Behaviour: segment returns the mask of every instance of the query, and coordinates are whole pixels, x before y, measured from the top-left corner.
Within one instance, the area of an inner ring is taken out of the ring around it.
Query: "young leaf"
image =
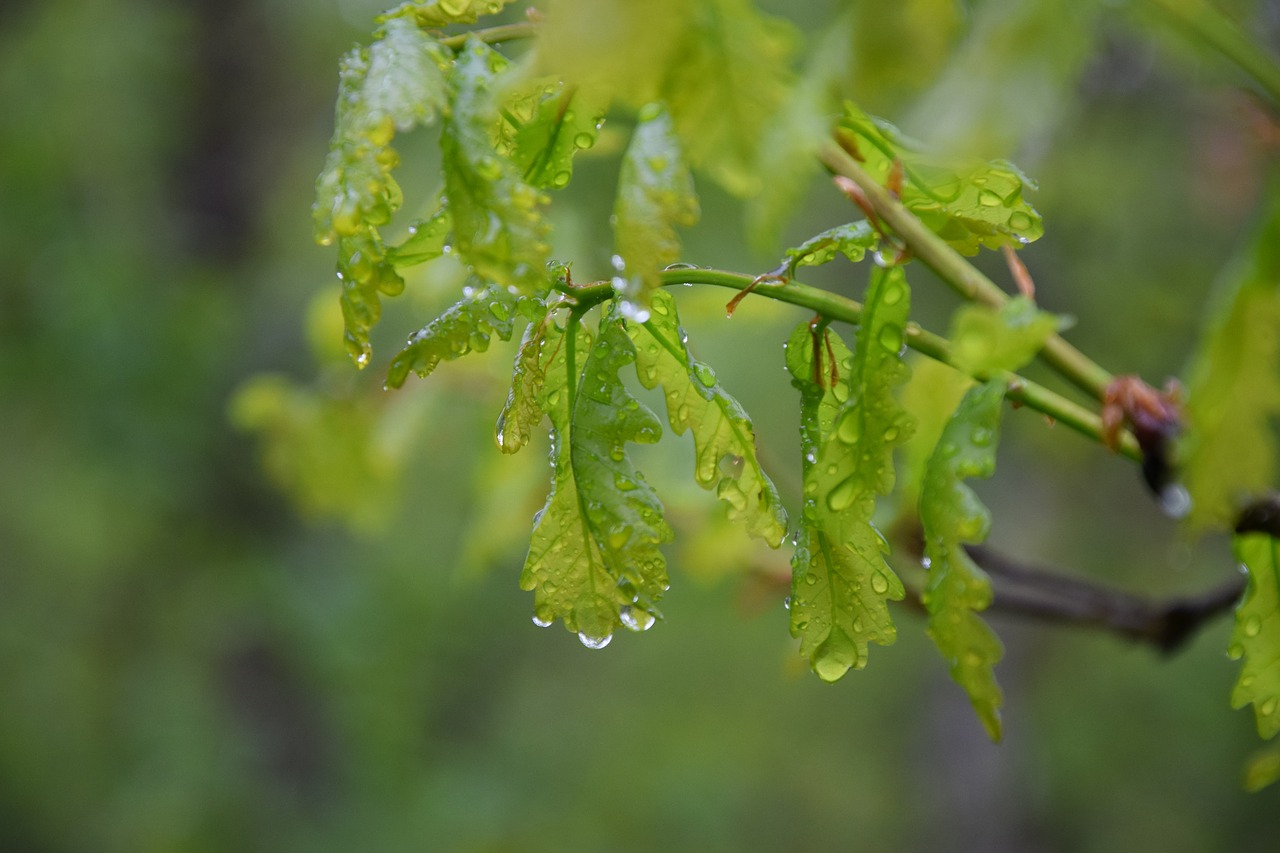
[[[1236,611],[1235,626],[1229,648],[1230,657],[1245,660],[1231,697],[1232,707],[1237,709],[1253,704],[1259,736],[1270,739],[1280,732],[1280,542],[1269,535],[1256,533],[1237,536],[1235,540],[1236,555],[1248,572],[1248,585],[1243,599]]]
[[[1277,204],[1258,230],[1249,258],[1233,278],[1232,287],[1204,337],[1190,375],[1187,414],[1189,426],[1184,466],[1185,484],[1193,501],[1188,523],[1199,530],[1212,526],[1231,527],[1240,501],[1274,486],[1277,467],[1275,423],[1280,413],[1280,300],[1280,208]]]
[[[689,353],[677,315],[675,300],[666,291],[653,292],[650,319],[642,324],[633,322],[628,326],[636,349],[636,367],[639,380],[648,389],[663,385],[669,421],[676,434],[691,431],[695,448],[695,481],[704,488],[715,488],[718,496],[729,504],[730,521],[743,521],[749,532],[777,549],[786,535],[786,516],[776,489],[759,464],[751,421],[738,402],[722,389],[710,367],[694,360]]]
[[[406,17],[412,19],[420,28],[441,28],[453,23],[475,23],[480,16],[496,14],[512,0],[427,0],[427,2],[409,2],[387,13],[384,17]]]
[[[443,360],[454,360],[475,351],[487,351],[492,335],[496,334],[503,340],[509,340],[513,332],[517,314],[521,308],[521,301],[502,287],[495,285],[479,289],[467,288],[473,291],[410,337],[406,346],[392,359],[386,382],[386,388],[401,388],[411,370],[425,379]]]
[[[807,240],[799,246],[785,251],[788,259],[785,263],[788,276],[793,276],[799,266],[815,266],[829,263],[840,253],[855,263],[862,260],[866,253],[876,246],[880,237],[867,221],[861,220],[829,229]]]
[[[546,380],[547,369],[557,353],[555,346],[548,346],[548,331],[552,324],[550,316],[545,314],[527,327],[515,360],[511,387],[507,401],[499,417],[496,428],[496,441],[503,453],[514,454],[528,441],[534,425],[541,420],[543,411],[539,403],[539,392]]]
[[[452,78],[456,93],[451,114],[443,123],[440,141],[448,207],[453,221],[455,247],[481,278],[531,293],[545,289],[547,282],[543,272],[549,250],[546,238],[549,228],[541,215],[546,196],[524,181],[519,167],[496,150],[491,134],[496,130],[497,114],[493,93],[498,74],[508,66],[505,59],[476,38],[470,38],[458,55]]]
[[[830,372],[821,368],[827,343],[820,341],[818,383],[812,368],[814,348],[810,347],[809,371],[792,369],[794,383],[802,390],[804,498],[800,539],[795,556],[790,610],[792,634],[801,639],[801,652],[821,678],[830,682],[867,663],[869,642],[890,645],[897,636],[885,602],[904,598],[902,584],[883,558],[888,545],[872,522],[877,496],[891,492],[894,484],[893,449],[909,437],[915,425],[893,394],[910,372],[899,355],[909,310],[909,291],[902,269],[874,267],[854,352],[838,381],[827,388]],[[794,334],[788,348],[789,355],[805,348]],[[839,403],[825,426],[821,409]],[[845,361],[832,344],[837,363]]]
[[[901,162],[904,172],[904,181],[900,194],[901,202],[928,227],[964,255],[974,255],[984,246],[995,250],[1006,244],[1016,248],[1043,236],[1041,215],[1023,198],[1023,189],[1035,186],[1011,164],[1002,161],[949,164],[922,154],[911,146],[892,125],[869,116],[852,104],[848,104],[840,127],[850,134],[867,171],[881,181],[887,180],[895,159]]]
[[[410,22],[392,18],[378,30],[378,39],[370,47],[353,49],[341,62],[339,92],[331,150],[317,182],[313,214],[316,240],[324,245],[339,242],[338,274],[343,284],[342,301],[347,349],[360,367],[368,363],[370,352],[368,333],[380,316],[380,294],[395,295],[403,289],[403,282],[386,258],[378,227],[387,223],[402,201],[400,189],[390,174],[399,159],[391,144],[395,134],[432,121],[447,103],[444,71],[449,61],[446,50]]]
[[[953,316],[951,334],[955,367],[967,373],[982,376],[1003,370],[1017,370],[1032,360],[1048,339],[1058,330],[1060,322],[1058,317],[1038,309],[1033,301],[1023,295],[1011,299],[998,310],[985,305],[969,304],[962,306]]]
[[[619,369],[634,358],[634,349],[615,311],[603,320],[600,335],[580,372],[576,365],[578,351],[589,339],[575,319],[566,333],[548,325],[548,345],[554,350],[538,400],[552,421],[553,488],[543,511],[538,515],[521,581],[522,588],[535,591],[535,620],[546,625],[558,617],[590,647],[603,646],[619,624],[642,631],[656,619],[654,604],[666,589],[666,565],[658,544],[672,538],[656,495],[625,453],[626,442],[654,443],[662,433],[658,418],[627,392],[618,376]]]
[[[750,196],[759,190],[756,153],[758,141],[790,94],[792,77],[788,60],[799,37],[787,20],[762,15],[749,0],[702,0],[690,4],[688,23],[667,67],[659,95],[669,106],[690,163],[708,173],[734,195]]]
[[[983,542],[989,532],[990,514],[963,480],[972,477],[989,477],[994,472],[995,454],[1004,389],[999,381],[976,385],[966,394],[945,429],[928,463],[921,492],[920,511],[929,570],[924,602],[929,613],[929,634],[950,666],[952,677],[966,691],[989,736],[997,742],[1001,736],[999,708],[1003,699],[992,669],[1004,653],[999,639],[976,613],[991,604],[990,581],[966,553],[963,545]]]
[[[534,187],[559,189],[568,185],[572,177],[573,157],[578,151],[590,148],[595,144],[607,105],[607,99],[593,97],[584,89],[561,81],[535,80],[528,90],[519,92],[505,105],[503,116],[507,125],[503,149],[520,171],[524,182]]]
[[[615,287],[624,298],[644,308],[648,305],[649,295],[660,286],[659,271],[679,259],[680,241],[674,227],[695,225],[699,215],[698,201],[668,114],[658,103],[643,107],[622,165],[614,214],[615,245],[630,274],[629,278],[615,279]]]
[[[409,229],[409,236],[401,243],[388,249],[386,255],[386,260],[399,269],[427,262],[441,256],[444,252],[448,235],[452,227],[452,220],[446,205],[443,204],[428,218],[417,221]]]

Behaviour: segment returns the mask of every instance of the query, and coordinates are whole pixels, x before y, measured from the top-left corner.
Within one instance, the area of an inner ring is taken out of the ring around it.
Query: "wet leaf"
[[[524,181],[520,167],[497,151],[493,140],[499,120],[495,94],[498,76],[507,66],[507,60],[474,37],[461,49],[451,79],[456,90],[451,113],[442,125],[441,146],[447,204],[453,223],[455,249],[481,278],[530,293],[546,291],[547,279],[543,273],[549,249],[546,239],[549,228],[541,213],[547,199],[538,189]]]
[[[920,514],[929,566],[924,602],[929,613],[929,634],[950,666],[952,678],[964,689],[991,739],[998,741],[1002,735],[999,708],[1003,700],[992,669],[1004,654],[1001,642],[977,613],[989,607],[992,595],[989,579],[965,552],[964,545],[984,542],[990,527],[990,513],[963,480],[973,477],[991,477],[995,467],[995,455],[1004,390],[999,381],[976,385],[967,393],[945,428],[928,462],[920,498]]]
[[[1188,432],[1184,454],[1185,484],[1193,501],[1188,521],[1196,529],[1232,527],[1242,502],[1275,486],[1277,470],[1276,420],[1280,417],[1280,257],[1280,205],[1275,205],[1257,232],[1251,252],[1238,267],[1202,341],[1190,375],[1187,406]]]
[[[417,26],[427,28],[438,28],[457,23],[475,23],[480,16],[496,14],[512,0],[428,0],[428,2],[410,2],[386,13],[385,18],[402,17],[412,20]]]
[[[1259,735],[1268,739],[1280,732],[1280,541],[1266,534],[1256,533],[1237,536],[1235,540],[1236,556],[1248,572],[1248,583],[1244,596],[1235,613],[1235,626],[1229,646],[1230,657],[1244,660],[1240,675],[1232,693],[1232,707],[1237,709],[1253,704]]]
[[[554,351],[538,401],[552,422],[552,491],[535,524],[530,549],[521,578],[521,588],[535,591],[535,617],[544,624],[559,618],[569,630],[578,632],[584,643],[598,648],[619,625],[644,629],[658,616],[654,605],[666,588],[666,563],[658,545],[672,537],[656,495],[624,450],[627,442],[655,443],[662,428],[656,416],[629,394],[619,379],[619,370],[634,359],[634,349],[615,310],[602,321],[600,334],[580,370],[577,361],[590,340],[577,321],[563,334],[554,324],[547,327],[547,341]]]
[[[852,134],[865,169],[879,181],[886,182],[895,159],[903,163],[904,179],[900,194],[901,202],[928,227],[964,255],[975,255],[981,247],[997,249],[1005,245],[1017,248],[1044,235],[1041,216],[1023,197],[1024,189],[1036,187],[1015,167],[1006,161],[951,162],[922,153],[890,124],[867,115],[852,104],[847,104],[841,127]]]
[[[977,304],[967,304],[958,309],[953,316],[950,336],[953,344],[953,356],[957,368],[972,375],[988,376],[998,371],[1017,370],[1030,362],[1060,326],[1059,317],[1040,310],[1028,297],[1019,296],[1009,300],[999,309]]]
[[[615,280],[615,288],[625,298],[644,308],[648,304],[649,294],[660,286],[660,270],[680,258],[680,239],[675,230],[677,226],[689,227],[696,223],[699,215],[699,203],[668,113],[656,103],[643,108],[622,165],[614,211],[614,234],[616,251],[626,264],[621,287]]]
[[[409,236],[399,244],[388,249],[386,255],[387,261],[398,268],[413,266],[433,260],[443,254],[453,224],[447,208],[442,204],[431,216],[416,222],[410,228]]]
[[[901,582],[885,561],[888,545],[872,521],[878,496],[890,493],[894,485],[893,449],[910,437],[915,424],[896,399],[895,390],[910,373],[900,354],[910,302],[909,289],[901,268],[874,267],[853,356],[831,337],[831,355],[824,340],[818,350],[820,366],[834,354],[841,375],[831,384],[829,368],[821,366],[814,381],[812,341],[804,358],[808,324],[797,329],[788,344],[788,364],[802,395],[803,507],[800,534],[793,566],[790,630],[801,640],[801,653],[820,677],[833,682],[851,668],[865,667],[870,642],[888,646],[897,637],[886,603],[905,596]]]
[[[517,452],[529,440],[533,427],[542,419],[543,411],[539,403],[539,393],[546,380],[546,371],[557,353],[555,345],[560,340],[556,337],[549,345],[548,332],[552,322],[546,313],[527,327],[515,360],[511,389],[496,426],[496,439],[501,451],[509,454]]]
[[[786,535],[786,515],[775,487],[763,470],[757,457],[753,425],[739,403],[722,389],[710,367],[695,361],[689,353],[677,316],[675,300],[666,291],[653,293],[649,321],[628,324],[636,352],[636,369],[641,383],[647,388],[663,386],[669,421],[676,435],[691,431],[695,449],[695,481],[704,488],[715,489],[719,497],[728,503],[730,520],[744,523],[749,532],[777,548]]]
[[[503,116],[506,124],[504,144],[499,146],[519,169],[524,182],[539,189],[563,189],[572,179],[574,157],[579,151],[591,148],[596,143],[608,99],[590,96],[588,90],[556,80],[538,79],[514,93],[504,105]]]
[[[401,388],[411,371],[424,379],[444,360],[454,360],[470,353],[486,351],[494,334],[503,340],[510,340],[519,312],[529,309],[503,287],[495,286],[471,288],[474,292],[455,303],[429,324],[412,335],[403,349],[392,359],[386,382],[388,388]]]
[[[829,263],[840,253],[854,263],[861,261],[867,252],[873,249],[879,241],[879,235],[865,219],[829,229],[786,251],[787,276],[794,276],[796,269],[801,266],[815,266]]]
[[[361,367],[370,359],[369,330],[380,318],[380,295],[395,295],[403,290],[403,283],[389,261],[378,230],[402,204],[402,194],[391,173],[400,160],[391,143],[396,133],[434,121],[448,100],[444,70],[449,60],[446,50],[410,22],[395,18],[384,23],[371,46],[352,50],[342,61],[333,139],[327,161],[317,181],[313,214],[316,240],[327,245],[337,240],[339,248],[338,272],[343,286],[342,300],[347,350]]]

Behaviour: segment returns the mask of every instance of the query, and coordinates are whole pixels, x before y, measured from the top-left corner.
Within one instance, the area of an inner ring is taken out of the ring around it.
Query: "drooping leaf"
[[[622,165],[614,211],[614,236],[617,253],[624,260],[626,276],[615,279],[615,288],[623,298],[643,309],[647,306],[650,294],[660,286],[660,271],[680,257],[680,240],[674,228],[696,224],[699,214],[699,203],[668,113],[658,104],[651,104],[643,108]]]
[[[1197,530],[1213,526],[1230,527],[1241,502],[1276,485],[1277,463],[1276,422],[1280,415],[1280,268],[1280,204],[1275,205],[1258,230],[1249,255],[1230,280],[1232,285],[1204,336],[1190,374],[1187,413],[1189,428],[1184,457],[1185,484],[1193,501],[1188,521]]]
[[[603,646],[618,625],[642,631],[657,617],[654,605],[666,588],[666,562],[658,546],[672,537],[656,495],[625,453],[626,442],[653,443],[662,431],[658,418],[625,390],[617,372],[634,358],[634,349],[615,310],[602,321],[600,334],[580,370],[576,361],[589,339],[577,321],[571,322],[567,333],[549,325],[546,339],[554,352],[538,400],[552,422],[553,485],[548,501],[535,524],[529,553],[521,578],[521,588],[535,591],[535,618],[541,625],[559,619],[591,647]]]
[[[546,371],[558,352],[548,341],[548,333],[552,324],[549,316],[545,314],[527,327],[515,360],[511,387],[507,401],[499,417],[496,428],[496,441],[502,451],[509,454],[517,452],[529,439],[533,428],[541,419],[543,411],[539,403],[539,392],[546,379]],[[558,337],[552,340],[557,344],[562,339]]]
[[[900,356],[909,309],[909,290],[901,267],[873,268],[854,354],[835,383],[830,383],[830,371],[821,369],[827,343],[820,341],[818,383],[812,366],[814,349],[810,346],[807,372],[803,359],[792,369],[793,381],[802,391],[804,498],[801,531],[793,567],[791,632],[801,640],[801,653],[820,677],[830,682],[866,664],[869,643],[890,644],[897,638],[886,601],[904,598],[903,585],[885,561],[886,542],[872,522],[877,497],[891,492],[894,484],[893,449],[908,439],[915,425],[894,395],[910,371]],[[824,428],[821,409],[829,397],[839,405]],[[789,342],[788,353],[799,355],[804,348],[797,332]]]
[[[723,390],[710,367],[691,358],[677,314],[675,300],[666,291],[653,292],[649,321],[628,325],[636,350],[636,366],[639,379],[647,389],[663,385],[669,421],[676,434],[691,431],[695,449],[695,481],[705,489],[715,488],[718,496],[728,503],[730,520],[743,522],[750,533],[778,548],[786,534],[786,516],[776,489],[757,459],[753,425],[740,404]]]
[[[876,246],[880,238],[878,234],[865,219],[829,229],[807,240],[799,246],[787,250],[786,269],[790,277],[799,266],[815,266],[829,263],[840,253],[855,263],[862,260],[866,253]]]
[[[900,511],[914,517],[918,514],[919,496],[929,459],[948,421],[966,392],[974,383],[970,377],[937,360],[913,354],[909,362],[912,372],[910,381],[901,389],[900,399],[903,407],[916,421],[916,431],[898,452],[899,467],[898,486],[896,493]]]
[[[573,158],[578,151],[591,148],[596,142],[607,105],[607,98],[593,96],[588,89],[558,81],[541,78],[520,89],[504,105],[505,137],[499,147],[518,168],[525,184],[542,189],[562,189],[572,180]]]
[[[953,316],[950,336],[953,343],[953,356],[957,368],[973,375],[983,376],[1004,370],[1016,370],[1029,363],[1060,326],[1060,318],[1039,309],[1033,301],[1023,295],[1008,300],[999,310],[980,304],[967,304],[958,309]]]
[[[497,150],[493,141],[499,119],[494,96],[498,74],[506,68],[507,60],[477,39],[471,37],[459,53],[451,79],[456,90],[451,113],[442,124],[441,147],[447,202],[454,229],[454,247],[481,278],[532,293],[546,288],[547,281],[543,273],[549,250],[546,238],[549,228],[541,213],[547,199],[539,190],[524,181],[520,168]]]
[[[1004,161],[950,163],[917,151],[891,124],[869,116],[852,104],[847,104],[840,128],[851,133],[864,167],[876,180],[887,181],[895,158],[903,165],[904,179],[900,194],[901,202],[928,227],[964,255],[975,255],[981,247],[997,249],[1005,245],[1017,248],[1044,235],[1041,216],[1023,197],[1023,190],[1035,186],[1011,164]]]
[[[1248,572],[1247,590],[1235,613],[1235,626],[1229,646],[1230,657],[1244,661],[1240,676],[1232,693],[1232,708],[1238,708],[1253,704],[1259,735],[1268,739],[1280,732],[1280,541],[1266,534],[1252,533],[1237,536],[1235,540],[1236,555]]]
[[[403,290],[403,282],[389,262],[378,230],[402,203],[402,194],[391,174],[399,159],[391,144],[395,134],[434,121],[448,101],[444,70],[450,60],[445,49],[407,20],[386,20],[371,47],[354,49],[341,62],[339,92],[331,150],[317,182],[313,213],[316,239],[324,245],[339,242],[338,273],[343,285],[342,299],[347,350],[361,367],[368,363],[370,352],[368,332],[380,317],[380,295],[395,295]]]
[[[473,352],[486,352],[494,333],[504,340],[510,340],[518,314],[522,308],[521,300],[503,287],[494,285],[486,287],[468,287],[469,293],[430,323],[411,336],[406,345],[392,360],[386,382],[388,388],[400,388],[411,371],[424,378],[430,374],[442,360],[453,360]]]
[[[733,194],[747,197],[759,191],[756,151],[759,139],[791,93],[790,57],[799,38],[789,21],[761,14],[749,0],[700,0],[690,4],[688,23],[666,69],[658,95],[668,104],[680,139],[691,165],[706,172]]]
[[[425,28],[439,28],[458,23],[475,23],[480,16],[496,14],[512,0],[427,0],[427,2],[409,2],[384,14],[385,18],[404,17],[413,20],[417,26]]]
[[[954,680],[965,690],[991,739],[999,741],[1002,732],[999,710],[1003,698],[992,669],[1004,654],[1001,642],[977,613],[989,607],[992,595],[989,579],[967,554],[963,545],[982,543],[990,530],[990,513],[963,480],[972,477],[989,477],[993,472],[1004,388],[998,380],[976,385],[965,396],[944,430],[928,463],[920,499],[920,514],[929,569],[924,601],[929,614],[929,634],[948,663]]]

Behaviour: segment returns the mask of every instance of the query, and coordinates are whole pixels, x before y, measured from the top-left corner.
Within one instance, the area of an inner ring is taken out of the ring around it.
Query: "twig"
[[[1041,568],[1025,565],[985,547],[975,546],[965,550],[993,578],[994,596],[989,612],[1000,612],[1103,629],[1135,641],[1149,643],[1167,655],[1182,647],[1201,627],[1232,608],[1244,592],[1244,578],[1235,578],[1201,594],[1162,602],[1149,600]]]

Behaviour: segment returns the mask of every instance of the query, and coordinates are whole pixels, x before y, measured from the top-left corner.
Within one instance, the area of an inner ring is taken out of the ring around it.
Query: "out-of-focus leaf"
[[[920,498],[920,514],[929,566],[924,602],[929,613],[929,634],[950,666],[952,678],[965,690],[989,736],[997,742],[1001,736],[1000,706],[1003,700],[992,669],[1004,654],[1001,642],[977,613],[989,606],[992,594],[989,579],[965,552],[964,545],[984,542],[990,527],[990,513],[963,480],[972,477],[989,477],[993,473],[1004,389],[999,381],[977,385],[967,393],[945,428],[927,466]]]
[[[371,47],[354,49],[341,62],[339,91],[331,150],[317,182],[313,213],[316,239],[325,246],[337,240],[339,248],[338,273],[343,285],[342,300],[347,350],[361,367],[368,363],[370,352],[368,332],[380,317],[380,295],[397,295],[405,284],[388,261],[378,230],[402,203],[402,194],[391,174],[399,159],[391,144],[395,134],[433,121],[448,101],[444,70],[450,61],[445,49],[407,20],[386,20]]]
[[[477,39],[470,38],[460,52],[451,78],[456,91],[451,114],[445,119],[440,142],[448,209],[454,225],[454,247],[480,277],[530,293],[546,289],[547,279],[543,273],[549,249],[546,239],[549,227],[541,215],[547,198],[537,189],[524,181],[519,166],[500,154],[494,144],[498,115],[494,95],[497,75],[507,67],[507,60]]]
[[[1276,420],[1280,415],[1280,280],[1280,204],[1275,204],[1258,230],[1250,254],[1233,276],[1231,288],[1203,338],[1190,374],[1187,413],[1189,427],[1184,456],[1184,481],[1193,502],[1188,521],[1195,528],[1230,527],[1242,501],[1274,486],[1277,471]]]
[[[545,314],[527,327],[515,360],[511,389],[496,426],[496,441],[502,451],[508,454],[517,452],[529,439],[533,427],[541,419],[543,412],[539,402],[539,392],[545,380],[547,368],[557,353],[553,346],[548,346],[548,331],[552,320]]]
[[[969,304],[963,306],[953,315],[951,333],[955,363],[958,368],[973,375],[983,376],[1005,370],[1016,370],[1029,363],[1060,326],[1059,317],[1040,310],[1028,297],[1018,296],[1008,301],[998,310],[985,305]]]
[[[371,533],[383,530],[391,517],[409,444],[408,440],[425,411],[422,398],[407,397],[384,401],[382,406],[372,405],[373,401],[331,396],[311,387],[300,386],[282,376],[262,374],[245,383],[236,392],[230,404],[230,418],[237,428],[259,435],[264,466],[275,485],[288,495],[302,516],[313,520],[338,519],[357,532]]]
[[[855,263],[861,261],[867,252],[876,246],[880,238],[878,234],[865,219],[829,229],[807,240],[799,246],[786,250],[786,269],[789,276],[794,275],[797,267],[826,264],[833,260],[839,252]]]
[[[695,446],[695,481],[704,488],[715,488],[718,496],[729,504],[730,520],[743,522],[749,532],[777,548],[786,535],[786,515],[775,487],[763,470],[757,457],[753,425],[739,403],[722,389],[710,367],[691,358],[677,314],[675,301],[668,292],[653,293],[649,321],[629,324],[630,332],[636,348],[636,366],[639,379],[647,389],[663,385],[670,424],[677,434],[690,430]]]
[[[1235,626],[1228,651],[1232,658],[1245,660],[1240,675],[1232,693],[1232,708],[1239,708],[1253,704],[1259,736],[1270,739],[1280,732],[1280,541],[1266,534],[1252,533],[1237,536],[1235,542],[1236,555],[1248,572],[1248,584],[1244,597],[1235,614]]]
[[[792,74],[788,63],[799,37],[789,21],[761,14],[749,0],[700,0],[690,4],[689,21],[662,81],[660,96],[669,105],[680,139],[691,165],[706,172],[734,195],[749,196],[760,190],[756,153],[758,141],[791,93]]]
[[[653,443],[661,436],[661,425],[655,415],[627,392],[617,373],[634,358],[633,346],[615,310],[603,320],[600,335],[579,372],[577,358],[589,339],[576,321],[565,334],[553,325],[548,327],[548,344],[554,351],[539,398],[552,423],[553,489],[534,527],[529,554],[521,578],[521,587],[535,592],[535,620],[546,625],[558,618],[588,646],[602,647],[619,624],[638,631],[650,627],[657,615],[654,605],[666,588],[666,564],[658,545],[672,537],[656,495],[625,453],[626,442]]]
[[[520,171],[524,182],[534,187],[560,189],[568,185],[572,179],[573,157],[578,151],[591,148],[596,142],[608,99],[591,96],[589,90],[555,80],[537,79],[506,102],[502,116],[508,125],[509,151],[505,151]]]
[[[962,254],[975,255],[981,247],[996,249],[1006,245],[1016,248],[1043,236],[1041,215],[1023,198],[1023,189],[1035,186],[1011,164],[1003,161],[950,162],[926,155],[915,149],[892,125],[869,116],[852,104],[847,104],[841,127],[853,134],[865,169],[881,182],[887,180],[895,158],[903,164],[904,180],[900,194],[901,201],[928,227]]]
[[[405,17],[413,21],[417,26],[427,28],[439,28],[458,23],[475,23],[480,16],[496,14],[512,0],[428,0],[428,2],[410,2],[386,13],[383,18]]]
[[[1273,747],[1259,751],[1250,757],[1245,766],[1244,773],[1243,787],[1250,792],[1257,792],[1280,780],[1280,746]]]
[[[387,388],[400,388],[411,371],[424,378],[430,374],[442,360],[453,360],[473,352],[485,352],[493,334],[509,341],[522,305],[521,300],[503,287],[494,285],[481,288],[468,287],[472,292],[447,309],[437,318],[410,337],[406,346],[392,359],[386,382]]]
[[[801,652],[821,679],[835,681],[851,668],[865,667],[869,643],[891,644],[897,637],[886,603],[904,597],[903,585],[885,561],[886,542],[872,522],[877,496],[890,493],[894,484],[893,449],[909,437],[915,425],[896,399],[894,391],[910,373],[900,354],[911,297],[902,269],[876,267],[872,274],[854,353],[850,361],[832,344],[837,364],[846,363],[837,382],[832,385],[829,370],[819,369],[815,383],[812,345],[804,359],[807,323],[790,337],[787,363],[802,394],[802,436],[804,491],[802,522],[793,568],[793,583],[790,608],[792,633],[801,640]],[[820,365],[831,362],[824,340],[817,351]],[[824,406],[837,406],[826,424],[821,412]]]
[[[853,18],[840,32],[841,37],[850,41],[852,62],[849,75],[854,95],[869,108],[875,110],[898,109],[937,77],[959,35],[966,14],[961,5],[953,0],[860,0],[852,5]]]
[[[674,227],[695,225],[699,215],[699,204],[668,114],[656,103],[642,109],[629,147],[623,161],[614,211],[615,248],[625,264],[626,277],[615,278],[614,285],[620,296],[643,309],[648,303],[650,294],[660,286],[660,271],[680,257],[680,241]]]
[[[919,495],[928,461],[946,425],[965,393],[974,383],[970,377],[939,361],[916,354],[910,359],[911,379],[902,389],[900,396],[903,407],[916,421],[916,431],[898,452],[899,466],[898,488],[895,493],[901,512],[908,513],[913,517],[918,513]]]

